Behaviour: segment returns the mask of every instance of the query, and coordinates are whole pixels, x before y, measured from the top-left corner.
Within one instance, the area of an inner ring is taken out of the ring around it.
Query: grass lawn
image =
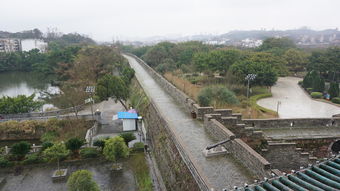
[[[152,181],[149,172],[149,168],[147,164],[147,162],[145,158],[145,154],[142,152],[138,152],[130,155],[128,162],[129,167],[133,170],[136,181],[137,179],[138,190],[141,191],[152,191],[153,189]]]

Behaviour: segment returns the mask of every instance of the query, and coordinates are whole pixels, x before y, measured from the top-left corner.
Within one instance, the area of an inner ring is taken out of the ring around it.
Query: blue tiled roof
[[[136,113],[122,112],[118,112],[118,119],[138,119],[138,115]]]
[[[335,191],[340,190],[340,156],[334,158],[300,171],[287,175],[274,178],[260,183],[255,185],[248,186],[244,188],[236,190],[249,191],[274,191],[287,190],[310,191],[308,190],[317,191]]]

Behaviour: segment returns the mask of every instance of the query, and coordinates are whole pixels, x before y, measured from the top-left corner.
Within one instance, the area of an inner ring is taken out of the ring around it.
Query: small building
[[[137,123],[138,117],[137,113],[123,112],[118,112],[118,119],[122,119],[123,121],[123,131],[136,131],[137,129]]]

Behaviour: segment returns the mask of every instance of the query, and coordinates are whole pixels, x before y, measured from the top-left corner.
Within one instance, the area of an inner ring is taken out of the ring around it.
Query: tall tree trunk
[[[128,109],[124,102],[120,99],[118,99],[119,101],[123,106],[126,110],[127,112]]]

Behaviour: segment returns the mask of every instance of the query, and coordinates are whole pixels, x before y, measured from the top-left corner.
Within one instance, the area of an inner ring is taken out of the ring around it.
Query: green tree
[[[295,48],[296,46],[293,40],[292,40],[288,38],[282,37],[284,38],[268,38],[264,40],[262,44],[259,48],[259,50],[264,51],[265,51],[277,48],[278,49],[284,49]]]
[[[67,149],[71,150],[73,153],[74,154],[80,153],[79,152],[79,150],[82,145],[84,145],[84,140],[77,138],[72,138],[68,140],[65,144]]]
[[[332,98],[340,96],[339,95],[339,84],[334,82],[331,82],[330,84],[330,88],[329,88],[328,92],[330,95],[331,100]]]
[[[136,135],[135,137],[134,133],[130,132],[124,132],[126,133],[121,133],[119,136],[123,138],[126,145],[128,146],[128,143],[131,141],[136,139]]]
[[[106,159],[112,161],[116,161],[120,158],[126,158],[129,154],[129,150],[125,143],[123,138],[119,136],[115,136],[117,137],[111,138],[105,141],[105,146],[103,150],[103,153]]]
[[[256,74],[256,77],[252,84],[263,86],[273,86],[277,80],[277,73],[275,69],[269,64],[264,63],[252,62],[248,62],[244,61],[246,62],[240,62],[236,64],[234,64],[231,68],[232,73],[236,76],[238,76],[239,81],[241,82],[245,82],[245,78],[247,74]]]
[[[24,141],[21,141],[21,142],[13,144],[13,145],[10,150],[12,154],[17,156],[20,160],[21,159],[30,151],[31,147],[31,146],[28,142]]]
[[[286,51],[283,56],[286,61],[287,61],[287,66],[290,71],[295,73],[300,72],[305,70],[303,69],[307,66],[308,60],[308,55],[302,51],[295,49],[291,48]]]
[[[67,182],[68,191],[100,191],[98,184],[93,180],[93,177],[91,172],[87,170],[78,170],[74,172],[73,172],[69,178]]]
[[[115,101],[115,102],[119,101],[124,107],[127,111],[128,108],[124,102],[128,99],[129,95],[129,89],[125,82],[121,78],[117,76],[113,76],[109,74],[107,74],[98,80],[96,91],[96,95],[101,99],[99,100],[104,100],[110,97],[112,97]]]
[[[35,96],[35,94],[30,95],[32,96],[19,95],[16,97],[11,97],[5,96],[1,98],[0,99],[0,113],[3,114],[9,114],[22,113],[26,113],[34,111],[40,108],[43,104],[43,102],[34,100]]]
[[[58,167],[58,171],[60,171],[60,166],[59,164],[61,159],[64,158],[69,155],[69,151],[66,147],[65,144],[61,143],[58,143],[48,148],[43,151],[44,156],[50,161],[57,161]]]

